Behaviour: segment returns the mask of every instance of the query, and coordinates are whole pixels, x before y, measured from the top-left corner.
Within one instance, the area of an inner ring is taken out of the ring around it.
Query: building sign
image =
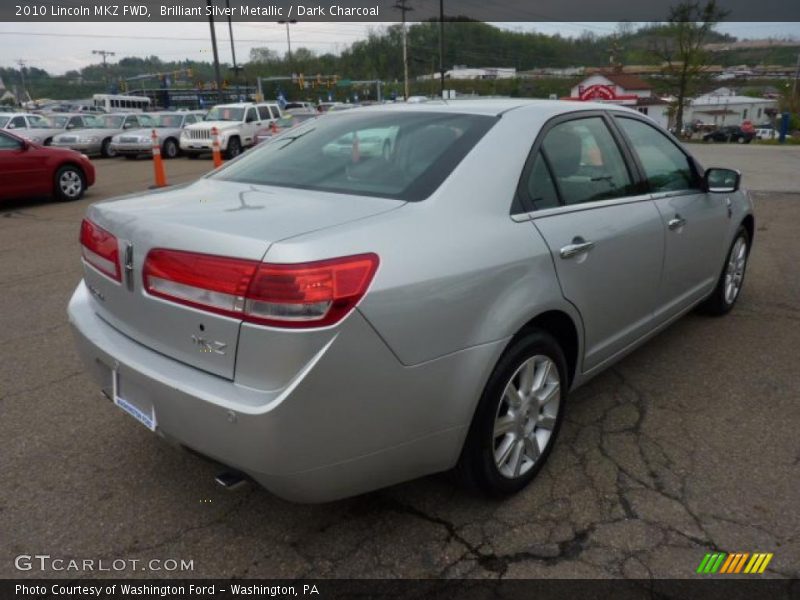
[[[611,85],[595,84],[588,86],[579,86],[578,90],[579,94],[578,99],[581,101],[619,101],[637,99],[637,95],[631,94],[617,95],[615,86]]]

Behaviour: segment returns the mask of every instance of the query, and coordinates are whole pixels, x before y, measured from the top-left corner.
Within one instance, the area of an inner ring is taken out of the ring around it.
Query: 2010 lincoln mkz
[[[532,480],[553,447],[569,393],[695,306],[718,316],[731,310],[741,290],[754,231],[753,206],[736,170],[702,167],[680,143],[640,113],[612,105],[553,101],[464,101],[377,106],[331,114],[294,128],[189,185],[90,205],[80,233],[84,277],[69,303],[69,315],[85,365],[110,399],[144,426],[257,481],[275,494],[296,501],[328,501],[453,468],[480,488],[496,495],[517,492]]]

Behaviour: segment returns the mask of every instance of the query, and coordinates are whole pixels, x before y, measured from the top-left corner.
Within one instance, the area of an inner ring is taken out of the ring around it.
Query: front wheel
[[[711,295],[701,306],[702,312],[716,316],[727,314],[735,304],[743,285],[750,248],[750,237],[745,227],[740,227],[731,246],[717,285]]]
[[[179,148],[176,142],[172,139],[167,139],[164,143],[162,153],[166,159],[173,159],[177,157],[179,153]]]
[[[104,158],[113,158],[117,156],[117,152],[111,145],[111,139],[107,139],[103,141],[101,148],[101,153]]]
[[[476,410],[457,468],[464,479],[488,494],[499,496],[518,492],[530,483],[543,465],[551,450],[560,427],[568,384],[566,361],[562,350],[553,337],[536,329],[513,343],[500,360],[489,380]]]
[[[241,144],[238,138],[234,137],[229,140],[225,154],[226,159],[229,160],[235,158],[241,154],[242,150]]]

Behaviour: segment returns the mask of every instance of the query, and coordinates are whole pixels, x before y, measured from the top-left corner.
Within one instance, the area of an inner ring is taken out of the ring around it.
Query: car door
[[[533,162],[523,178],[529,181],[522,193],[533,210],[530,214],[533,223],[549,247],[563,295],[578,309],[583,320],[585,344],[583,370],[589,371],[598,367],[636,341],[651,329],[663,257],[663,227],[659,213],[649,195],[641,193],[637,176],[626,150],[612,129],[604,112],[589,112],[560,118],[549,123],[534,148]]]
[[[246,112],[244,125],[243,128],[243,138],[242,142],[244,146],[249,146],[253,144],[256,131],[261,127],[261,121],[256,107],[249,107]]]
[[[9,198],[26,197],[49,193],[51,180],[49,176],[44,155],[32,146],[26,146],[25,142],[12,136],[0,132],[0,197]]]
[[[730,217],[725,199],[718,194],[708,194],[703,189],[702,177],[695,162],[675,141],[651,124],[637,117],[617,115],[615,121],[629,144],[644,176],[662,220],[665,242],[664,268],[660,285],[656,311],[656,321],[666,320],[702,299],[713,289],[721,269]]]

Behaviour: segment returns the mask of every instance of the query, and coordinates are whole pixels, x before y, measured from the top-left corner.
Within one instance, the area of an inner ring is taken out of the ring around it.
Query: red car
[[[87,188],[95,183],[95,168],[87,157],[73,150],[40,146],[16,136],[6,131],[0,131],[0,200],[6,199],[48,196],[60,201],[71,201],[80,199]]]

